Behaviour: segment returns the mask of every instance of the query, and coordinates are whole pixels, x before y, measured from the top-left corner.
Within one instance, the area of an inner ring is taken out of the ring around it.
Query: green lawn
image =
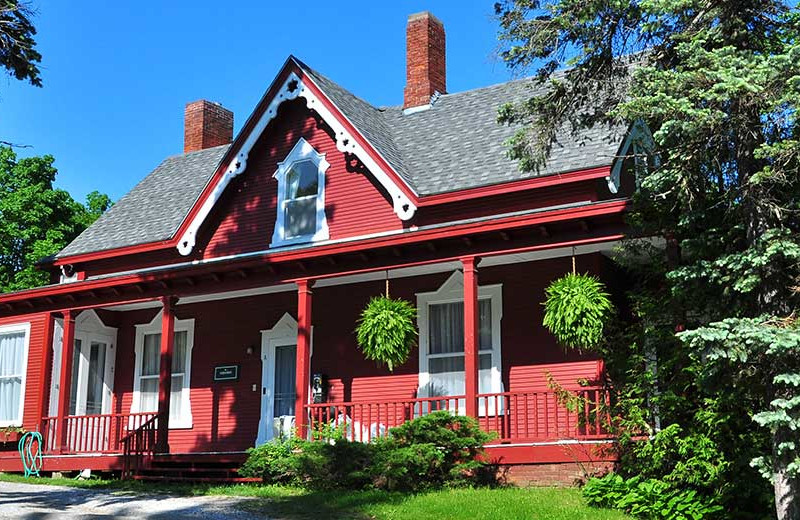
[[[256,499],[242,503],[242,508],[289,520],[332,518],[358,520],[375,519],[398,520],[412,519],[416,520],[503,519],[572,520],[623,520],[631,518],[615,511],[586,507],[578,489],[544,488],[460,489],[439,491],[413,495],[375,491],[351,492],[312,492],[290,487],[243,485],[207,486],[173,484],[169,485],[100,480],[78,481],[67,479],[32,478],[27,480],[17,475],[0,475],[0,480],[44,484],[54,484],[125,491],[161,492],[178,494],[250,496]]]

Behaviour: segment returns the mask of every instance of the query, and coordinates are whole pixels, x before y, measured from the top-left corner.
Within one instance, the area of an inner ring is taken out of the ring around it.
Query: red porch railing
[[[464,404],[464,396],[442,396],[444,397],[414,398],[398,401],[348,402],[321,403],[308,405],[310,430],[319,436],[326,437],[335,429],[341,429],[349,439],[366,442],[378,437],[386,437],[388,430],[416,417],[422,416],[434,411],[446,410],[456,414],[463,413]]]
[[[554,391],[528,392],[510,392],[478,395],[479,413],[478,421],[483,430],[497,433],[497,443],[524,442],[544,442],[570,439],[579,440],[597,440],[610,437],[607,427],[609,421],[608,410],[608,390],[601,387],[583,387],[577,390],[570,390],[569,405],[562,403],[563,396]]]
[[[601,387],[583,387],[578,390],[571,391],[570,406],[565,405],[556,391],[490,393],[478,395],[478,422],[484,431],[497,433],[497,443],[530,442],[542,442],[571,439],[582,440],[598,440],[610,437],[605,427],[608,423],[608,391]],[[329,436],[334,429],[341,429],[347,438],[365,442],[388,435],[388,430],[407,421],[434,411],[445,410],[455,414],[464,414],[465,395],[373,402],[338,402],[311,404],[307,406],[310,428],[319,438]]]
[[[123,438],[157,416],[157,412],[146,412],[142,413],[85,415],[74,415],[61,418],[57,417],[43,417],[42,422],[41,433],[43,437],[43,444],[45,452],[55,452],[61,449],[57,446],[56,433],[59,419],[66,422],[64,431],[65,439],[65,452],[70,454],[89,453],[121,453],[123,449],[122,442]]]
[[[146,421],[141,425],[126,435],[120,440],[123,447],[123,462],[122,479],[128,479],[145,466],[145,459],[153,455],[156,443],[156,436],[158,421],[158,415],[155,415]]]

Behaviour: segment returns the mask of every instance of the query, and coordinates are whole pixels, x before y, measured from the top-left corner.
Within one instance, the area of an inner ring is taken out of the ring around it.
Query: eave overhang
[[[484,256],[528,250],[562,247],[570,241],[576,244],[620,239],[624,233],[624,223],[621,218],[629,203],[625,198],[609,201],[579,204],[553,209],[528,211],[444,224],[351,242],[345,241],[318,246],[290,248],[279,251],[264,251],[144,269],[12,293],[0,296],[0,317],[5,316],[90,307],[114,303],[142,301],[165,295],[197,294],[217,288],[221,280],[233,287],[247,287],[260,284],[289,283],[303,278],[337,276],[357,271],[364,272],[393,266],[445,261],[469,254]],[[509,235],[524,230],[525,235],[510,241]],[[566,226],[566,231],[556,233],[547,229]],[[199,282],[209,277],[213,284],[208,287]]]

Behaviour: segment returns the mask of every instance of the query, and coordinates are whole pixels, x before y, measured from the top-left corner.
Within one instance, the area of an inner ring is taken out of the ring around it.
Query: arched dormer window
[[[278,182],[277,217],[271,244],[271,247],[318,241],[330,238],[325,213],[325,172],[329,166],[324,154],[319,154],[306,140],[301,137],[286,158],[280,162],[274,176]]]

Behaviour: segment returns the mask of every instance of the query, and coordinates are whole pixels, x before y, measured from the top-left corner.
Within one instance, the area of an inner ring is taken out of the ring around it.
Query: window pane
[[[81,340],[77,339],[74,342],[74,347],[71,372],[69,408],[68,415],[75,415],[77,412],[77,396],[79,380],[79,371],[81,354],[81,348],[82,344]]]
[[[19,419],[20,394],[21,390],[21,377],[5,377],[0,380],[0,421],[15,421]]]
[[[492,348],[492,322],[491,299],[479,300],[479,348],[488,350]]]
[[[304,199],[296,200],[290,200],[286,202],[285,228],[284,233],[286,238],[298,237],[302,236],[313,235],[316,231],[316,209],[317,201],[316,196]]]
[[[440,358],[433,358],[429,360],[429,371],[431,374],[457,371],[464,371],[464,357],[463,355]],[[487,370],[492,368],[492,354],[490,353],[479,355],[479,370]]]
[[[463,352],[464,348],[463,342],[464,338],[463,311],[463,302],[453,302],[455,303],[433,304],[429,305],[429,340],[430,346],[429,353],[434,354]]]
[[[172,364],[172,373],[184,373],[185,369],[187,345],[188,335],[188,331],[177,331],[174,336],[174,340]]]
[[[170,408],[170,419],[180,419],[182,408],[183,387],[184,375],[173,375],[171,385]]]
[[[287,187],[286,200],[294,199],[307,196],[317,195],[318,189],[318,169],[312,161],[307,160],[294,163],[289,170],[286,177]]]
[[[24,350],[25,332],[14,332],[0,335],[0,421],[16,421],[20,419],[20,402],[22,383]]]
[[[288,415],[294,415],[295,401],[296,397],[295,386],[295,376],[296,346],[292,345],[285,346],[276,346],[275,351],[274,405],[273,416],[278,417]]]
[[[442,304],[430,304],[429,309],[429,329],[430,354],[463,352],[464,320],[464,309],[462,301]],[[479,348],[485,350],[492,349],[492,335],[491,299],[479,300]]]
[[[433,358],[429,360],[429,372],[433,374],[451,372],[464,372],[464,355],[455,355],[457,356],[452,356],[440,358]]]
[[[161,333],[155,334],[148,334],[144,336],[143,356],[142,363],[141,375],[145,376],[152,375],[158,375],[160,362],[160,351]]]
[[[140,380],[140,412],[153,412],[158,410],[158,378],[148,378]]]
[[[106,343],[92,342],[90,348],[89,370],[86,403],[86,415],[102,414],[103,387],[105,367]]]
[[[7,376],[21,376],[24,371],[23,363],[25,332],[19,332],[17,333],[11,333],[0,335],[0,377]]]

